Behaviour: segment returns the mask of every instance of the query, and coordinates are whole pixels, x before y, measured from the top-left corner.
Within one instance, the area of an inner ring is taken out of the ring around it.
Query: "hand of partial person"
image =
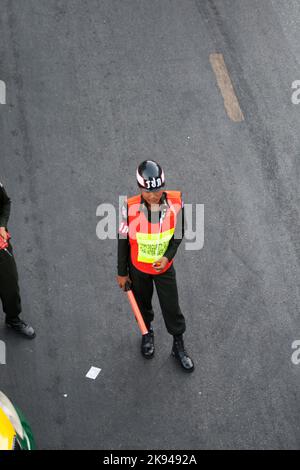
[[[158,272],[162,271],[165,268],[169,261],[167,257],[162,257],[154,263],[152,265],[154,269]]]
[[[6,242],[8,238],[8,234],[5,228],[6,227],[0,227],[0,235]]]
[[[125,290],[125,286],[127,281],[129,281],[131,285],[131,281],[129,275],[126,276],[117,276],[117,281],[119,285],[119,287],[123,289],[124,292]]]

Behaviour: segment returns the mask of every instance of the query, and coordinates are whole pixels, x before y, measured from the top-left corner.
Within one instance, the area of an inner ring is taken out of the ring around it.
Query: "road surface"
[[[23,411],[32,425],[39,449],[300,449],[300,364],[291,361],[294,341],[300,340],[300,252],[299,189],[300,107],[292,103],[292,83],[300,78],[300,6],[298,1],[252,0],[116,0],[1,0],[0,79],[6,83],[6,104],[0,106],[1,178],[13,202],[10,225],[21,284],[24,318],[35,326],[38,338],[29,342],[0,327],[0,339],[6,342],[7,364],[0,366],[0,387]],[[181,189],[186,204],[205,204],[205,242],[202,250],[186,250],[183,242],[175,259],[181,307],[187,319],[185,346],[196,364],[194,374],[185,374],[170,355],[172,340],[164,326],[156,295],[154,299],[156,356],[148,362],[140,354],[140,337],[126,298],[116,283],[116,240],[99,240],[96,234],[98,205],[108,203],[117,207],[119,195],[136,195],[135,170],[143,159],[156,159],[165,169],[168,189]],[[210,59],[215,54],[222,54],[244,120],[233,122],[227,113]],[[95,381],[84,377],[92,365],[102,370]]]

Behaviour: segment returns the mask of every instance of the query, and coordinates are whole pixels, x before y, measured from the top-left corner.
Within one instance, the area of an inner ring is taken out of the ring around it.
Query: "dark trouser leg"
[[[172,265],[165,273],[156,275],[153,276],[163,316],[167,330],[172,335],[179,335],[184,333],[186,329],[185,319],[181,311],[179,304],[175,267]]]
[[[132,282],[132,290],[134,294],[144,320],[147,327],[149,329],[150,324],[153,320],[154,316],[154,312],[152,307],[153,285],[153,281],[151,275],[142,272],[136,269],[130,261],[129,266],[129,275]]]
[[[3,310],[6,315],[6,319],[9,321],[16,319],[21,312],[21,302],[19,290],[18,280],[18,276],[16,264],[13,256],[11,257],[6,251],[0,250],[0,297],[2,302]],[[12,253],[12,249],[10,246],[9,249]]]

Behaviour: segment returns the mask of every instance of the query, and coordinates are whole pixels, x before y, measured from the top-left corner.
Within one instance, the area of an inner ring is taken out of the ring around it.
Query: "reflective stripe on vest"
[[[136,233],[136,235],[138,246],[138,261],[148,263],[152,263],[156,261],[162,257],[168,248],[169,242],[173,235],[175,230],[174,228],[165,231],[160,233]]]

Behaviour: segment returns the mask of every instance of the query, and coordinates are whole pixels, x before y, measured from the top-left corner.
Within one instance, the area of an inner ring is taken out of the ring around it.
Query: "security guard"
[[[175,269],[173,265],[173,259],[184,235],[184,206],[180,191],[164,191],[165,181],[164,173],[159,164],[151,160],[146,160],[140,164],[137,170],[137,182],[142,194],[128,198],[122,209],[122,221],[120,225],[118,236],[118,284],[124,291],[127,280],[131,283],[131,287],[135,296],[149,333],[142,336],[141,352],[145,358],[152,358],[154,354],[154,332],[151,323],[154,317],[152,306],[153,286],[154,281],[167,331],[173,336],[172,356],[177,359],[184,371],[191,373],[194,369],[194,364],[184,347],[183,334],[186,329],[185,319],[179,305]]]
[[[25,323],[19,316],[21,312],[21,302],[19,290],[17,269],[13,254],[13,250],[8,235],[7,226],[10,214],[11,201],[6,192],[2,184],[0,182],[0,237],[9,244],[6,249],[0,249],[0,297],[2,302],[3,310],[6,314],[6,318],[5,322],[8,327],[30,339],[35,338],[35,332],[33,328]]]

